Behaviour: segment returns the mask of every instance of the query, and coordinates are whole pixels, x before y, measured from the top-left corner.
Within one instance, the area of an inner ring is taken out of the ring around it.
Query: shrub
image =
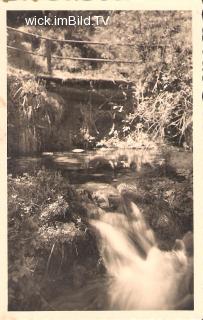
[[[55,132],[63,113],[63,107],[64,103],[63,98],[53,93],[47,93],[45,86],[41,83],[35,80],[35,78],[29,74],[18,72],[13,73],[11,68],[8,75],[8,149],[8,153],[21,153],[38,152],[44,149],[48,143],[53,132]]]
[[[32,176],[27,174],[13,178],[10,174],[8,180],[8,270],[9,279],[8,281],[9,291],[9,310],[52,310],[47,301],[49,290],[53,280],[69,279],[74,282],[75,273],[74,268],[74,264],[86,266],[85,270],[91,269],[87,273],[95,272],[98,259],[98,254],[94,236],[90,231],[86,219],[86,210],[76,192],[59,173],[46,170],[41,171]],[[89,267],[88,257],[91,257],[92,268]]]

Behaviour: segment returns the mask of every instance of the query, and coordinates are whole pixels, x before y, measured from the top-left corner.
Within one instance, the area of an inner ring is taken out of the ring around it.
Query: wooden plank
[[[54,55],[52,55],[52,58],[56,59],[67,60],[65,59],[70,60],[87,61],[105,62],[108,63],[118,63],[133,64],[140,63],[140,60],[139,62],[127,60],[115,60],[109,59],[93,58],[85,58],[69,57],[62,57]]]
[[[74,78],[74,76],[71,78],[63,78],[41,74],[39,74],[35,77],[40,80],[45,80],[47,84],[53,85],[52,84],[52,83],[56,84],[70,88],[77,88],[82,89],[80,88],[88,89],[92,89],[92,88],[100,90],[102,89],[113,90],[113,89],[118,90],[119,87],[122,86],[122,90],[127,90],[127,91],[131,90],[132,86],[133,86],[133,82],[127,80],[117,79],[89,79],[82,77],[84,78]]]

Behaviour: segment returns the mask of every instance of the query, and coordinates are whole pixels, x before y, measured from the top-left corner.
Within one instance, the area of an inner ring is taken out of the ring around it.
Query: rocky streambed
[[[89,223],[89,219],[97,219],[107,213],[123,213],[123,195],[137,204],[150,228],[154,231],[160,250],[172,250],[176,239],[181,239],[187,231],[193,231],[192,153],[173,150],[169,153],[129,150],[101,150],[87,152],[49,153],[36,158],[21,158],[9,160],[9,181],[9,257],[12,267],[9,273],[9,310],[32,310],[33,306],[39,310],[99,310],[108,309],[108,303],[106,299],[106,290],[109,280],[106,276],[106,272],[99,246],[99,235]],[[29,286],[38,285],[34,296],[30,294]],[[27,274],[22,274],[22,262],[20,267],[19,256],[27,270]],[[29,238],[31,231],[34,237],[24,244],[25,237]],[[25,249],[22,253],[22,242]]]

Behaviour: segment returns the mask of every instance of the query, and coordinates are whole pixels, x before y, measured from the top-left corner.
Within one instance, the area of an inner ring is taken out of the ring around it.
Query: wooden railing
[[[135,47],[133,48],[139,47],[135,44],[121,43],[112,43],[110,44],[106,42],[83,41],[81,40],[62,40],[50,38],[43,36],[27,32],[7,26],[8,33],[9,32],[15,32],[30,36],[30,37],[34,37],[36,38],[45,40],[46,44],[46,54],[40,54],[33,51],[30,51],[15,47],[8,45],[7,46],[8,49],[11,50],[19,51],[33,55],[34,55],[46,58],[47,62],[47,71],[50,75],[52,72],[52,59],[69,60],[85,61],[92,62],[114,63],[121,64],[119,63],[128,64],[137,64],[141,62],[141,61],[124,60],[112,59],[97,58],[77,57],[64,57],[56,55],[53,55],[51,51],[51,43],[56,42],[63,44],[86,44],[95,45],[108,46],[108,48],[117,46],[120,47]],[[150,47],[153,47],[161,50],[161,53],[164,47],[160,45],[150,45]]]

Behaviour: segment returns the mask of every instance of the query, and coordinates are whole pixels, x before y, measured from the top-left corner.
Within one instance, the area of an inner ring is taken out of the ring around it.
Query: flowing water
[[[106,271],[104,276],[94,279],[83,288],[74,291],[69,288],[64,288],[59,296],[54,302],[54,309],[59,310],[101,310],[105,309],[112,310],[152,310],[193,309],[193,290],[192,286],[193,268],[193,257],[191,252],[192,240],[191,225],[186,229],[187,233],[183,231],[179,239],[175,240],[169,250],[163,250],[153,229],[145,218],[143,211],[135,202],[139,183],[148,190],[156,177],[162,177],[163,182],[170,181],[180,183],[184,182],[192,171],[192,153],[175,150],[163,152],[149,151],[101,149],[96,151],[73,150],[73,152],[55,153],[45,153],[39,157],[27,157],[9,160],[8,169],[10,173],[17,174],[28,172],[45,167],[61,171],[78,190],[85,189],[90,192],[93,199],[103,211],[103,215],[90,217],[90,223],[98,236],[98,244]],[[152,211],[151,216],[156,215]]]
[[[101,248],[104,261],[108,273],[112,279],[108,288],[108,297],[110,309],[121,310],[154,310],[183,309],[191,308],[193,299],[189,289],[192,272],[191,261],[187,254],[186,248],[184,240],[177,240],[177,246],[171,251],[164,252],[159,249],[154,236],[152,229],[147,226],[139,209],[133,202],[132,202],[125,215],[117,214],[106,214],[101,220],[90,222],[101,232]],[[188,233],[187,237],[192,235]]]

